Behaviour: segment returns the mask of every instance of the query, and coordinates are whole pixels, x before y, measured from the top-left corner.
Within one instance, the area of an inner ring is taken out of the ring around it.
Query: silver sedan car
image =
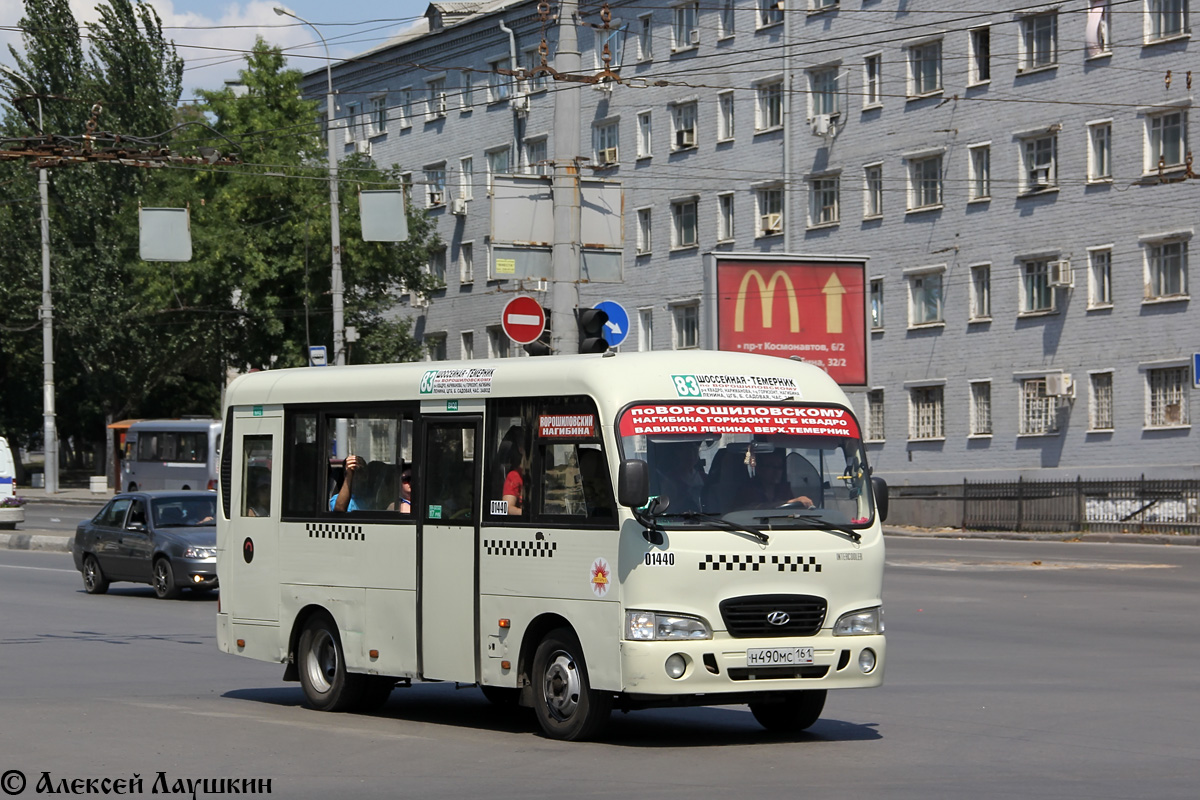
[[[127,581],[150,584],[159,598],[178,598],[185,587],[198,594],[217,588],[216,561],[216,493],[200,491],[159,491],[117,494],[93,519],[81,523],[77,528],[73,548],[74,563],[82,574],[85,588],[89,594],[103,594],[113,581]]]

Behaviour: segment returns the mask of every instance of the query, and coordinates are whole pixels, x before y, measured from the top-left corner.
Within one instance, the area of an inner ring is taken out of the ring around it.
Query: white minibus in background
[[[218,455],[222,424],[219,420],[204,418],[186,418],[163,420],[143,420],[132,423],[126,433],[121,463],[121,491],[176,490],[216,490],[218,477]]]
[[[818,720],[829,690],[880,686],[886,655],[882,599],[886,484],[870,477],[859,426],[844,392],[822,369],[789,359],[711,351],[673,351],[264,371],[239,377],[227,389],[218,519],[218,644],[223,651],[284,665],[284,680],[299,680],[309,704],[322,710],[365,710],[381,706],[395,686],[433,680],[477,684],[492,702],[531,706],[547,736],[573,741],[596,735],[613,709],[745,703],[770,731],[800,731]]]

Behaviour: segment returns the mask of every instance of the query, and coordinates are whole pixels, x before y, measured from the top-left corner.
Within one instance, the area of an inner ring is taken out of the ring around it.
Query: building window
[[[909,173],[908,209],[912,211],[938,207],[942,204],[942,154],[932,156],[912,159],[908,161]]]
[[[941,271],[912,274],[908,278],[910,295],[909,314],[910,326],[918,326],[943,322],[943,275]]]
[[[979,436],[989,436],[993,433],[992,424],[991,395],[991,381],[975,381],[970,384],[970,405],[969,409],[970,423],[970,435]]]
[[[462,242],[459,248],[459,262],[460,282],[463,284],[470,284],[474,282],[473,246],[473,242]]]
[[[1147,369],[1148,395],[1146,426],[1153,428],[1182,426],[1190,424],[1187,405],[1189,371],[1187,367]]]
[[[700,30],[698,26],[698,3],[687,3],[673,8],[672,47],[673,52],[689,49],[698,46],[700,39]]]
[[[488,171],[487,178],[487,188],[490,193],[493,187],[493,181],[496,175],[508,174],[510,170],[510,149],[508,146],[494,150],[486,151],[487,167]]]
[[[1148,16],[1148,33],[1151,40],[1159,39],[1181,35],[1188,32],[1187,20],[1188,14],[1188,0],[1148,0],[1147,12]]]
[[[840,180],[839,176],[831,176],[815,177],[810,179],[810,206],[809,223],[810,227],[835,224],[839,223],[839,190]]]
[[[653,349],[653,310],[649,308],[645,308],[638,311],[638,351],[648,351]]]
[[[865,108],[882,105],[883,100],[882,91],[882,77],[881,70],[882,55],[874,54],[864,58],[864,93],[863,104]]]
[[[638,133],[637,142],[637,154],[638,158],[647,158],[652,156],[652,113],[648,111],[637,114],[637,129]]]
[[[652,16],[648,14],[638,18],[637,36],[638,58],[641,61],[650,61],[653,57],[653,23]]]
[[[833,117],[839,115],[841,111],[841,103],[839,87],[839,70],[836,66],[809,71],[810,107],[810,117],[821,115]]]
[[[1186,113],[1181,110],[1147,116],[1147,142],[1145,171],[1150,172],[1182,166],[1187,149],[1186,128]]]
[[[461,78],[462,82],[460,90],[461,94],[461,110],[465,113],[471,111],[474,103],[474,74],[469,72],[464,72]]]
[[[735,132],[734,115],[734,95],[732,91],[718,93],[718,141],[729,141],[734,139]]]
[[[446,88],[446,81],[444,77],[427,80],[426,87],[427,106],[426,111],[427,119],[439,119],[445,117],[448,109],[448,104]]]
[[[722,0],[721,4],[719,20],[719,38],[729,38],[735,35],[735,20],[736,0]]]
[[[618,71],[623,62],[623,52],[626,30],[626,25],[609,29],[599,28],[594,29],[594,65],[597,70],[603,69],[606,65],[604,59],[604,50],[607,45],[609,61],[607,66],[614,71]],[[536,80],[535,88],[540,89],[546,88],[546,74],[541,72]],[[535,59],[530,66],[541,66],[541,61],[539,51],[536,47],[531,50]]]
[[[882,165],[869,165],[864,167],[864,218],[877,218],[883,216],[883,188]]]
[[[385,133],[387,129],[387,111],[386,97],[380,96],[368,100],[368,127],[369,135],[374,136]]]
[[[1104,308],[1112,306],[1112,252],[1111,248],[1089,250],[1089,261],[1088,308]]]
[[[605,167],[618,165],[619,159],[619,124],[615,122],[604,122],[594,126],[593,135],[596,165]]]
[[[1024,261],[1022,265],[1021,298],[1020,308],[1022,313],[1035,313],[1053,311],[1055,307],[1055,294],[1054,289],[1050,284],[1051,258],[1040,258]]]
[[[348,144],[355,142],[360,133],[358,130],[359,125],[360,107],[358,104],[346,104],[345,142]]]
[[[461,358],[464,360],[470,360],[474,358],[474,338],[473,331],[463,331],[461,334]]]
[[[699,304],[694,304],[677,305],[672,307],[673,335],[673,349],[694,349],[699,347]]]
[[[1111,121],[1092,123],[1088,127],[1088,178],[1089,182],[1112,181],[1112,125]]]
[[[874,389],[867,392],[867,423],[866,440],[871,441],[885,441],[885,424],[884,389]]]
[[[1146,245],[1146,299],[1151,300],[1187,297],[1187,241],[1165,241],[1163,242],[1151,242]]]
[[[693,198],[674,202],[671,204],[673,221],[672,230],[672,249],[678,249],[698,246],[697,207],[699,202]]]
[[[1091,58],[1111,54],[1110,35],[1110,19],[1109,0],[1089,0],[1089,6],[1085,26],[1085,40],[1087,57]]]
[[[759,222],[756,237],[783,234],[783,189],[779,187],[764,187],[756,190],[756,200]]]
[[[431,276],[437,281],[440,286],[445,286],[446,282],[446,277],[447,255],[445,246],[432,251],[429,256],[428,269]]]
[[[909,85],[909,96],[920,97],[942,91],[942,44],[941,39],[913,45],[908,48]]]
[[[969,30],[969,85],[978,85],[990,82],[990,27],[983,27]]]
[[[1054,65],[1057,60],[1057,11],[1024,16],[1021,20],[1021,50],[1020,71],[1033,70]]]
[[[652,217],[650,208],[637,209],[637,226],[636,251],[638,255],[644,255],[652,252]]]
[[[971,321],[983,321],[991,319],[990,278],[991,268],[989,264],[981,264],[970,267],[971,280],[970,291],[970,313],[969,317]]]
[[[940,385],[933,386],[911,387],[910,392],[910,440],[927,440],[944,438],[944,387]]]
[[[718,194],[718,207],[719,211],[718,228],[718,241],[731,241],[735,238],[734,217],[734,194],[730,193]]]
[[[399,114],[401,127],[406,128],[412,125],[413,114],[412,87],[405,87],[400,90]]]
[[[547,136],[540,136],[535,138],[527,139],[524,146],[525,156],[524,172],[528,174],[541,175],[553,175],[553,167],[549,160]]]
[[[488,352],[487,354],[489,358],[508,358],[510,355],[510,339],[503,330],[502,326],[489,326],[487,329],[488,343]]]
[[[756,108],[755,131],[762,131],[773,130],[783,127],[783,82],[776,80],[756,85]]]
[[[531,75],[534,70],[543,66],[541,54],[538,47],[529,47],[522,52],[521,61],[527,75]],[[526,80],[527,91],[533,92],[546,90],[548,78],[546,72],[540,72]],[[596,59],[595,64],[598,70],[603,67],[602,54],[604,43],[597,33],[594,52]],[[615,70],[619,65],[619,53],[612,53],[612,66]]]
[[[1021,148],[1023,167],[1021,191],[1025,193],[1033,193],[1043,191],[1057,187],[1056,134],[1050,133],[1021,139]]]
[[[425,167],[426,194],[427,206],[432,207],[438,207],[446,204],[446,175],[445,162]]]
[[[673,151],[695,147],[697,142],[696,124],[697,120],[697,102],[692,101],[672,105]]]
[[[443,361],[447,360],[447,346],[445,333],[431,333],[425,335],[424,340],[426,348],[426,361]]]
[[[758,15],[757,16],[757,27],[762,28],[778,24],[783,22],[783,4],[778,0],[757,0]]]
[[[814,12],[837,7],[839,4],[840,0],[810,0],[810,11]]]
[[[871,326],[872,330],[882,330],[884,326],[883,307],[883,288],[884,286],[882,278],[875,278],[870,281],[870,304]]]
[[[990,145],[984,144],[972,146],[968,149],[969,158],[968,163],[969,174],[968,195],[968,201],[990,200]]]
[[[1058,432],[1058,398],[1047,394],[1046,378],[1041,377],[1021,380],[1020,385],[1020,410],[1019,435],[1042,435]]]
[[[464,200],[473,200],[473,157],[464,157],[460,159],[459,180],[459,197]]]
[[[1089,401],[1089,430],[1096,431],[1110,431],[1114,429],[1113,403],[1113,374],[1109,371],[1090,374]]]
[[[488,87],[488,102],[493,103],[508,100],[512,95],[512,77],[496,70],[512,70],[512,64],[510,58],[501,58],[489,62],[490,69]]]

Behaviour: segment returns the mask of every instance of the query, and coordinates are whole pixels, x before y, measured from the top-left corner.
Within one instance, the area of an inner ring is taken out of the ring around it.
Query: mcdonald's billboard
[[[792,256],[715,256],[717,304],[717,349],[788,357],[797,356],[826,370],[839,384],[861,386],[867,383],[867,333],[865,260],[803,258]]]

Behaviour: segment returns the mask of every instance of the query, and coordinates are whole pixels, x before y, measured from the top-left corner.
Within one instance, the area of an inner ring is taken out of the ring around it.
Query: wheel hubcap
[[[305,659],[305,668],[310,684],[316,692],[324,693],[330,691],[338,669],[338,657],[336,644],[328,631],[320,630],[314,636],[313,641]]]
[[[97,580],[95,560],[89,559],[85,566],[85,573],[84,575],[85,583],[89,588],[93,588],[96,584]]]
[[[570,654],[563,651],[557,651],[552,655],[545,672],[543,683],[543,695],[550,713],[559,720],[569,719],[575,712],[578,706],[581,688],[581,682],[577,666]]]
[[[167,580],[165,567],[163,562],[159,561],[155,566],[155,588],[159,594],[165,594],[169,589]]]

